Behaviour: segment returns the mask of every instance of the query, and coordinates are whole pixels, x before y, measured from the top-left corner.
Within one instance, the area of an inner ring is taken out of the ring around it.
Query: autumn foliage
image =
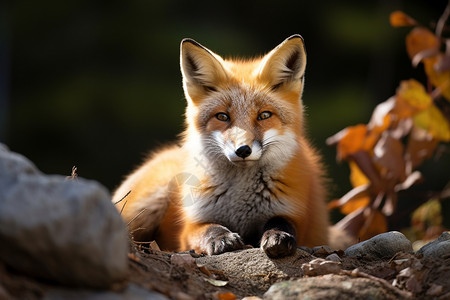
[[[364,240],[389,229],[388,218],[396,212],[399,192],[409,189],[420,182],[423,176],[417,169],[425,159],[432,157],[440,143],[449,143],[450,137],[450,40],[443,37],[446,22],[450,14],[450,4],[439,20],[433,32],[402,12],[398,11],[391,13],[390,22],[393,27],[406,26],[414,27],[406,37],[406,50],[414,68],[422,65],[428,82],[422,83],[414,79],[401,81],[394,95],[376,107],[369,122],[345,128],[327,140],[327,144],[337,146],[337,159],[347,161],[351,172],[350,179],[353,189],[340,198],[329,203],[329,209],[340,208],[341,212],[346,215],[337,225],[357,239]]]

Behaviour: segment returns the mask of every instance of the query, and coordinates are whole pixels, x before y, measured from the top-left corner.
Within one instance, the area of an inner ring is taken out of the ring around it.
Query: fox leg
[[[295,231],[294,227],[289,221],[282,217],[274,217],[267,222],[264,227],[264,232],[260,244],[261,249],[271,258],[277,258],[286,256],[291,255],[295,252],[297,245],[295,235]]]
[[[215,255],[244,248],[244,244],[240,236],[236,233],[231,232],[229,229],[221,225],[212,223],[203,224],[195,223],[187,223],[181,236],[181,250],[193,249],[199,253],[205,253],[209,255]]]

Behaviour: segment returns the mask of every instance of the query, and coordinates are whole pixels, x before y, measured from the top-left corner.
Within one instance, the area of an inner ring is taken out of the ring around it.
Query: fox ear
[[[273,88],[277,88],[284,83],[295,82],[302,82],[306,65],[306,54],[303,39],[300,35],[293,35],[285,40],[278,46],[266,55],[262,60],[259,71],[259,77]]]
[[[212,90],[216,90],[216,87],[227,78],[227,73],[223,66],[223,59],[198,43],[191,39],[184,39],[181,43],[181,52],[180,57],[181,69],[183,77],[183,85],[187,94],[194,100],[195,96]]]

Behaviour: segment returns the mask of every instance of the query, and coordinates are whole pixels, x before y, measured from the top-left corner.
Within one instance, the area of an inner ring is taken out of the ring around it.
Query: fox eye
[[[265,112],[260,113],[257,119],[258,120],[264,120],[270,118],[272,115],[272,113],[268,111],[263,111]]]
[[[221,121],[224,121],[225,122],[229,120],[229,116],[227,114],[223,113],[217,113],[216,116],[217,119]]]

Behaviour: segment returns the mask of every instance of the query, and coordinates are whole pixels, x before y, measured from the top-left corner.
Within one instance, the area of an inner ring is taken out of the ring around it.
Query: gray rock
[[[111,202],[109,192],[97,182],[80,179],[73,181],[66,181],[64,176],[47,176],[38,171],[31,162],[22,156],[8,151],[3,147],[0,152],[0,260],[16,270],[35,277],[73,286],[82,286],[98,288],[108,287],[117,282],[123,281],[128,276],[128,261],[127,257],[128,239],[126,227],[117,211]]]
[[[166,296],[154,291],[149,291],[141,287],[134,284],[129,284],[125,290],[121,292],[105,291],[84,290],[74,289],[53,289],[47,292],[42,300],[77,300],[81,299],[86,300],[105,300],[103,299],[112,300],[169,300]]]
[[[423,254],[426,257],[437,257],[441,258],[445,256],[446,255],[450,255],[450,232],[443,232],[439,238],[433,241],[428,243],[421,248],[415,253],[419,254]]]
[[[409,299],[408,294],[386,284],[385,286],[379,282],[363,278],[355,278],[339,275],[330,274],[317,277],[307,277],[292,281],[285,281],[274,284],[270,288],[264,295],[264,299],[278,300],[311,299],[309,300],[322,299],[338,299],[343,300],[348,299],[352,300],[379,299]]]
[[[350,247],[345,250],[345,255],[354,257],[358,256],[370,258],[383,258],[390,257],[394,256],[397,252],[411,252],[413,251],[411,242],[401,233],[396,231],[390,231],[392,232],[383,233],[376,236],[368,240],[361,242]]]

